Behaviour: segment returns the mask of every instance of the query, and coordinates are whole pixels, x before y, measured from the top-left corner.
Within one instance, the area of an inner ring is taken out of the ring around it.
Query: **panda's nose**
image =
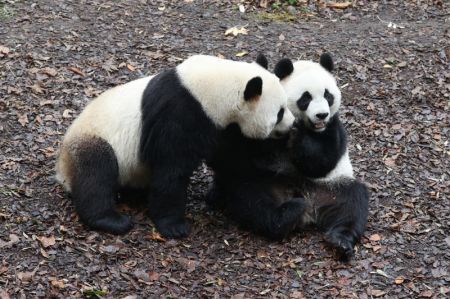
[[[317,118],[322,120],[326,118],[329,114],[330,113],[320,113],[316,114],[316,116]]]

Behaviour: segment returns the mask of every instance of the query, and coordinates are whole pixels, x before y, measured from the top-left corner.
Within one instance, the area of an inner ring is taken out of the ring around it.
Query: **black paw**
[[[344,262],[349,262],[353,258],[354,254],[354,246],[356,242],[354,236],[350,232],[335,230],[334,229],[329,231],[325,235],[325,240],[329,245],[337,250],[340,260]]]
[[[291,199],[285,202],[276,209],[276,215],[272,221],[271,227],[268,232],[268,238],[275,240],[281,240],[287,237],[302,221],[306,208],[306,204],[304,200],[300,198],[294,198],[296,199]]]
[[[176,239],[183,238],[188,236],[190,232],[190,226],[185,218],[175,217],[166,217],[162,218],[153,220],[154,224],[155,224],[156,228],[161,235],[167,238],[172,238]]]
[[[132,229],[133,224],[129,216],[123,215],[115,211],[113,211],[102,217],[93,221],[91,221],[87,224],[93,229],[110,233],[118,235],[126,233]]]

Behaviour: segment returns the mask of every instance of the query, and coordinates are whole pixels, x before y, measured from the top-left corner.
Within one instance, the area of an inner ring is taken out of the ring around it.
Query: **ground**
[[[235,1],[11,1],[0,1],[0,298],[62,298],[92,296],[111,298],[186,297],[244,298],[271,297],[311,298],[328,297],[351,298],[385,297],[410,298],[444,298],[450,295],[450,211],[449,207],[450,181],[450,68],[450,9],[447,1],[353,1],[355,6],[340,10],[322,7],[317,14],[315,0],[307,7],[289,8],[290,16],[283,8],[260,7],[268,1],[242,1],[246,12],[240,12]],[[159,240],[148,217],[136,209],[127,209],[137,224],[129,234],[120,237],[90,231],[78,222],[70,201],[53,177],[56,150],[67,127],[90,99],[109,87],[172,67],[191,54],[201,53],[248,61],[253,60],[259,52],[266,53],[272,68],[276,60],[285,57],[317,60],[323,50],[332,53],[336,60],[337,76],[343,92],[342,117],[350,136],[350,151],[357,177],[366,182],[371,192],[369,220],[367,230],[351,264],[339,263],[318,232],[307,232],[278,243],[271,242],[241,230],[221,215],[210,211],[201,200],[211,181],[210,170],[202,167],[192,181],[188,214],[193,224],[193,233],[185,240]],[[245,25],[248,35],[224,36],[226,28]]]

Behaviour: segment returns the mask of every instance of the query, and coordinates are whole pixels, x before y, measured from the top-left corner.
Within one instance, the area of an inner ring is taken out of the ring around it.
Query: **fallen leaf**
[[[49,76],[53,77],[57,75],[57,71],[55,69],[48,67],[46,67],[42,69],[41,72]]]
[[[386,294],[386,292],[381,290],[373,289],[369,291],[368,294],[375,297],[380,297]]]
[[[403,283],[405,279],[401,276],[400,276],[396,278],[394,282],[398,285]]]
[[[70,109],[65,109],[63,112],[63,118],[72,118],[72,115],[70,114],[74,113],[74,111]]]
[[[65,288],[65,284],[63,280],[52,280],[51,283],[52,286],[62,289]]]
[[[238,53],[234,56],[241,57],[242,57],[248,54],[248,52],[247,51],[243,51]]]
[[[351,6],[352,4],[352,2],[351,1],[347,1],[345,2],[332,2],[326,3],[326,6],[331,8],[340,9],[345,9]]]
[[[239,28],[238,28],[235,26],[230,28],[225,31],[225,36],[231,35],[236,36],[240,34],[246,35],[248,34],[248,30],[243,26]]]
[[[17,273],[17,278],[22,281],[25,282],[27,281],[31,281],[35,273],[35,271],[31,271],[33,272],[21,272]]]
[[[43,236],[41,237],[37,237],[37,238],[41,243],[44,248],[46,248],[55,245],[56,241],[54,236],[47,237]]]
[[[43,90],[41,86],[37,83],[36,83],[30,87],[33,92],[37,94],[42,94],[43,92]]]
[[[160,274],[156,272],[150,272],[149,275],[149,279],[152,281],[158,281],[160,277]]]
[[[68,67],[68,69],[76,74],[80,75],[81,76],[85,77],[87,75],[84,72],[79,69],[75,67]]]
[[[129,70],[133,72],[136,70],[135,67],[130,64],[128,64],[126,65]]]
[[[159,234],[158,232],[154,231],[153,231],[150,236],[150,239],[156,241],[162,242],[166,242],[166,239]]]
[[[378,234],[374,234],[370,236],[369,239],[371,241],[379,241],[381,240],[381,236]]]
[[[8,55],[10,51],[9,48],[8,48],[4,46],[0,46],[0,57],[4,57]]]
[[[431,290],[427,290],[422,292],[419,294],[419,297],[429,298],[433,296],[433,292]]]
[[[10,297],[7,292],[1,289],[0,290],[0,299],[10,299]]]
[[[28,120],[27,114],[22,114],[24,115],[19,116],[18,121],[22,126],[23,127],[30,122]]]

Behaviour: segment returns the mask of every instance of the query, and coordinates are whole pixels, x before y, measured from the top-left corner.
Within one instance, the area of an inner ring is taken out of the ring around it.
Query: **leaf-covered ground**
[[[297,7],[293,16],[281,10],[263,9],[256,0],[244,2],[245,13],[228,1],[0,1],[0,298],[64,298],[86,296],[117,298],[179,297],[252,298],[258,297],[303,298],[333,297],[346,298],[394,297],[399,298],[442,298],[450,296],[450,144],[450,67],[450,9],[447,1],[353,1],[356,6],[336,11],[322,6],[318,15],[312,0],[310,7]],[[372,193],[368,229],[351,264],[338,263],[317,232],[301,233],[282,243],[273,243],[241,230],[220,215],[209,211],[201,199],[211,180],[209,170],[201,168],[192,183],[188,213],[193,223],[193,231],[189,239],[161,241],[153,234],[151,221],[139,210],[127,209],[137,223],[131,233],[119,237],[90,231],[80,224],[66,195],[53,179],[55,154],[64,131],[91,98],[109,87],[172,67],[191,54],[202,53],[249,61],[262,51],[269,57],[272,68],[278,58],[286,57],[317,60],[322,51],[330,51],[336,59],[337,75],[344,94],[342,116],[350,136],[350,149],[357,176],[368,184]],[[247,26],[248,34],[225,36],[225,31],[232,26]],[[240,58],[235,55],[244,51],[249,54]]]

